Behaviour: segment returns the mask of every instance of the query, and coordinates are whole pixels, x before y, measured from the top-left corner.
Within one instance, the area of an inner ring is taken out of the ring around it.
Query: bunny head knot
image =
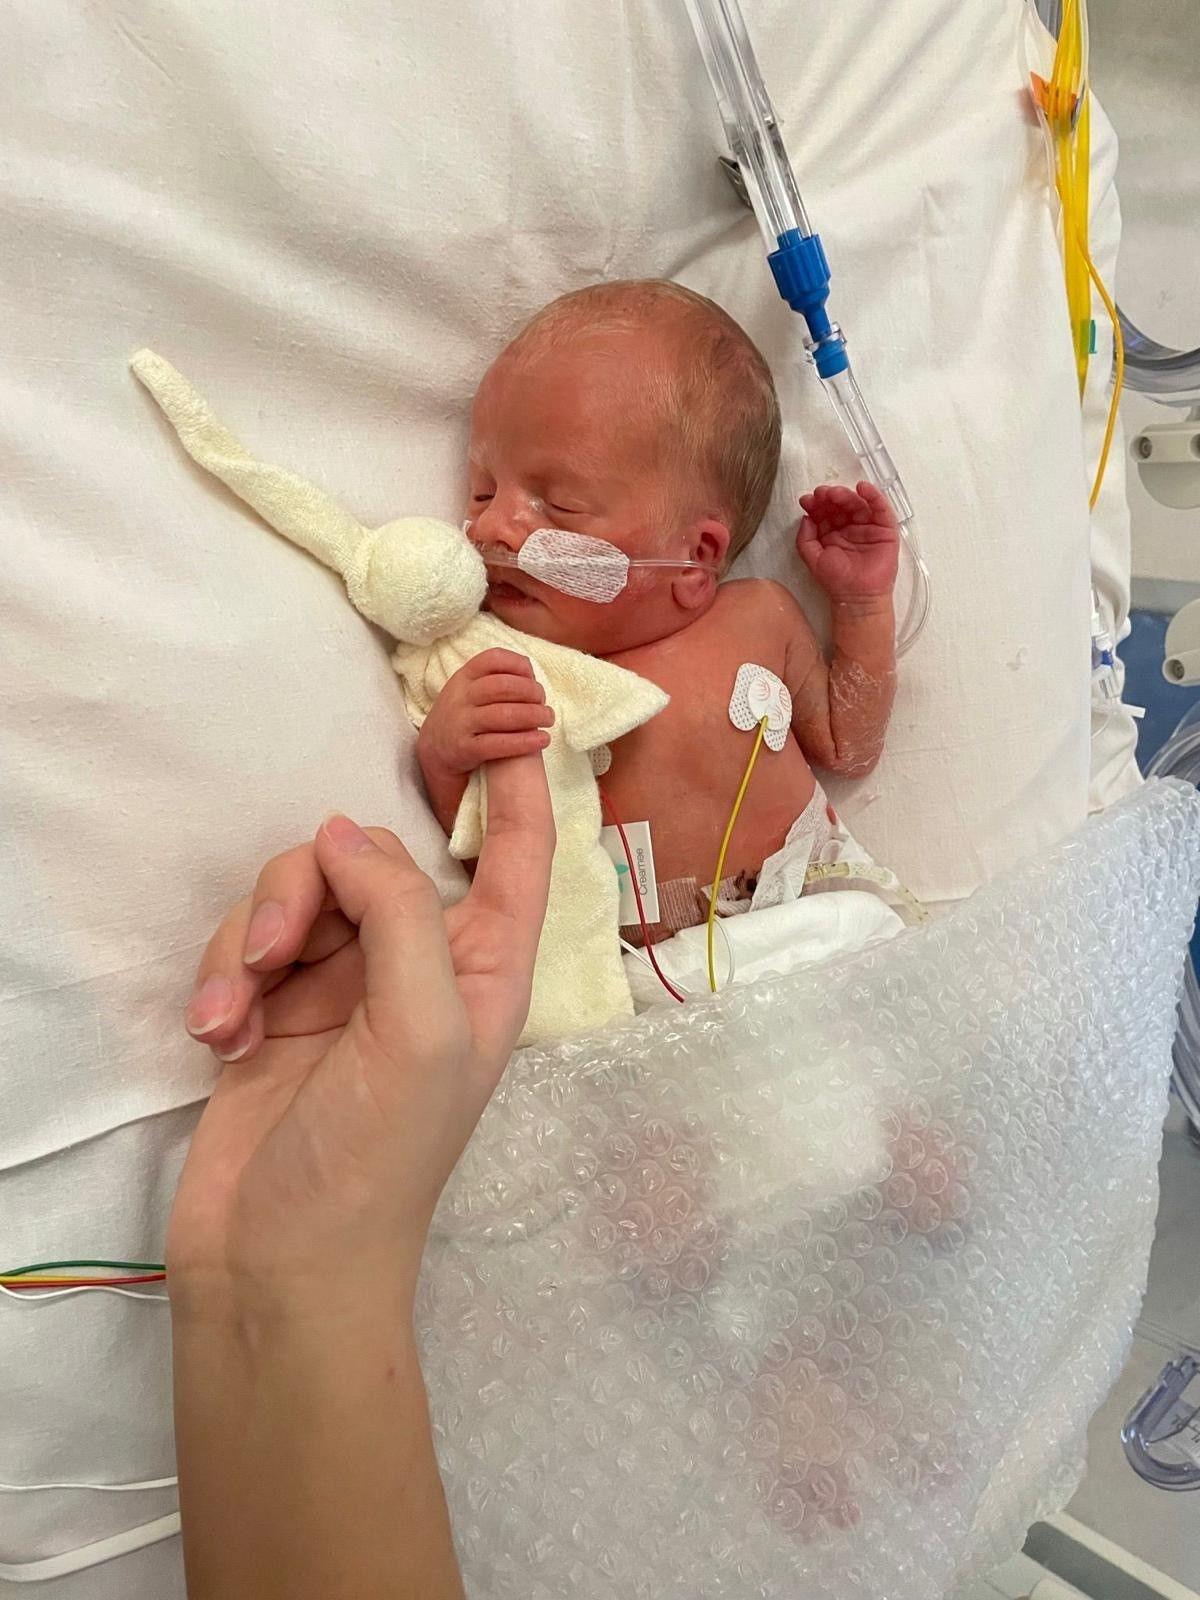
[[[479,611],[487,588],[486,570],[479,553],[458,527],[432,518],[415,517],[396,520],[368,533],[353,552],[344,572],[349,597],[357,610],[400,642],[426,646],[460,631]]]

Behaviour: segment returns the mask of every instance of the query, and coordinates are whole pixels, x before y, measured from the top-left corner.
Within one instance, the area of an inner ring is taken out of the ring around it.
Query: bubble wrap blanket
[[[1119,1370],[1142,1290],[1152,1229],[1179,969],[1200,883],[1200,798],[1189,788],[1160,782],[1120,804],[1061,847],[994,883],[945,919],[873,950],[517,1057],[442,1203],[426,1262],[420,1309],[424,1361],[459,1549],[472,1600],[596,1600],[927,1599],[1018,1548],[1028,1523],[1068,1499],[1081,1469],[1085,1424]]]

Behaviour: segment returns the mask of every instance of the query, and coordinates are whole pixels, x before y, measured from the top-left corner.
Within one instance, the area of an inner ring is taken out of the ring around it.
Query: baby
[[[812,768],[847,776],[865,776],[880,757],[895,684],[893,593],[898,561],[898,528],[889,503],[873,485],[824,486],[803,497],[797,549],[832,606],[832,658],[828,660],[797,602],[781,584],[763,580],[719,581],[765,515],[778,467],[781,429],[778,400],[767,364],[745,332],[715,302],[666,281],[599,284],[564,296],[540,311],[493,363],[476,393],[471,419],[469,533],[489,561],[488,609],[523,632],[610,659],[661,686],[671,698],[664,712],[615,744],[603,788],[613,813],[627,823],[648,821],[658,884],[660,936],[703,921],[720,843],[754,738],[731,723],[728,710],[738,668],[749,661],[776,674],[792,695],[791,730],[781,750],[762,749],[733,838],[720,894],[726,902],[749,895],[764,861],[793,839],[820,849],[835,822]],[[470,773],[483,763],[541,748],[553,718],[527,660],[492,650],[451,678],[421,729],[417,752],[431,804],[449,834]],[[510,565],[531,533],[550,527],[609,541],[633,561],[624,589],[608,602],[579,598]]]

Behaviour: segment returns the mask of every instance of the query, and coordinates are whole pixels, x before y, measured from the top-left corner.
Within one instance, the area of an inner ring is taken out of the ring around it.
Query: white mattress
[[[0,432],[6,493],[0,510],[1,900],[0,1254],[157,1256],[173,1173],[210,1068],[176,1023],[203,938],[266,855],[306,835],[333,806],[397,828],[447,891],[461,881],[421,800],[386,642],[351,612],[333,578],[264,529],[187,462],[123,364],[135,346],[154,344],[197,383],[256,451],[314,476],[368,522],[410,512],[457,515],[465,406],[482,368],[525,316],[558,291],[607,275],[672,275],[727,304],[773,361],[788,428],[779,494],[745,568],[800,582],[789,534],[797,494],[819,479],[852,476],[853,462],[801,357],[799,324],[776,297],[754,227],[716,168],[720,129],[682,7],[659,0],[466,0],[445,9],[404,1],[113,0],[107,7],[9,7],[0,22],[7,91],[0,109],[0,292],[6,337]],[[873,778],[837,797],[859,838],[925,898],[948,900],[1078,823],[1089,805],[1088,588],[1093,563],[1114,613],[1123,609],[1128,567],[1119,450],[1099,520],[1088,526],[1085,461],[1041,144],[1021,105],[1015,0],[932,0],[922,8],[865,0],[745,0],[805,195],[835,270],[834,314],[846,325],[863,388],[911,490],[936,588],[933,621],[905,668],[885,759]],[[38,1310],[0,1303],[0,1481],[158,1476],[170,1458],[160,1311],[94,1300]],[[131,1496],[0,1496],[0,1562],[30,1561],[160,1514]],[[1131,734],[1124,722],[1099,739],[1097,802],[1129,787]],[[1113,196],[1101,200],[1102,260],[1111,261],[1119,220]],[[121,1592],[162,1599],[177,1576],[133,1579]],[[79,1578],[63,1594],[101,1595]],[[1113,144],[1099,140],[1105,183]]]

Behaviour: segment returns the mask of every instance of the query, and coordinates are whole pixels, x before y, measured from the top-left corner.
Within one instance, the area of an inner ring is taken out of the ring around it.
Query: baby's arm
[[[428,798],[443,832],[450,836],[471,773],[484,763],[543,750],[550,742],[546,730],[555,719],[527,658],[509,650],[495,649],[483,652],[454,673],[436,699],[418,734],[417,752]]]
[[[872,770],[880,757],[895,690],[895,624],[892,598],[898,563],[899,528],[888,500],[872,483],[860,482],[855,492],[841,486],[824,486],[800,499],[805,513],[796,546],[814,578],[830,598],[834,657],[827,663],[806,623],[788,653],[788,683],[793,696],[793,729],[804,752],[817,765],[842,776],[862,777]]]

